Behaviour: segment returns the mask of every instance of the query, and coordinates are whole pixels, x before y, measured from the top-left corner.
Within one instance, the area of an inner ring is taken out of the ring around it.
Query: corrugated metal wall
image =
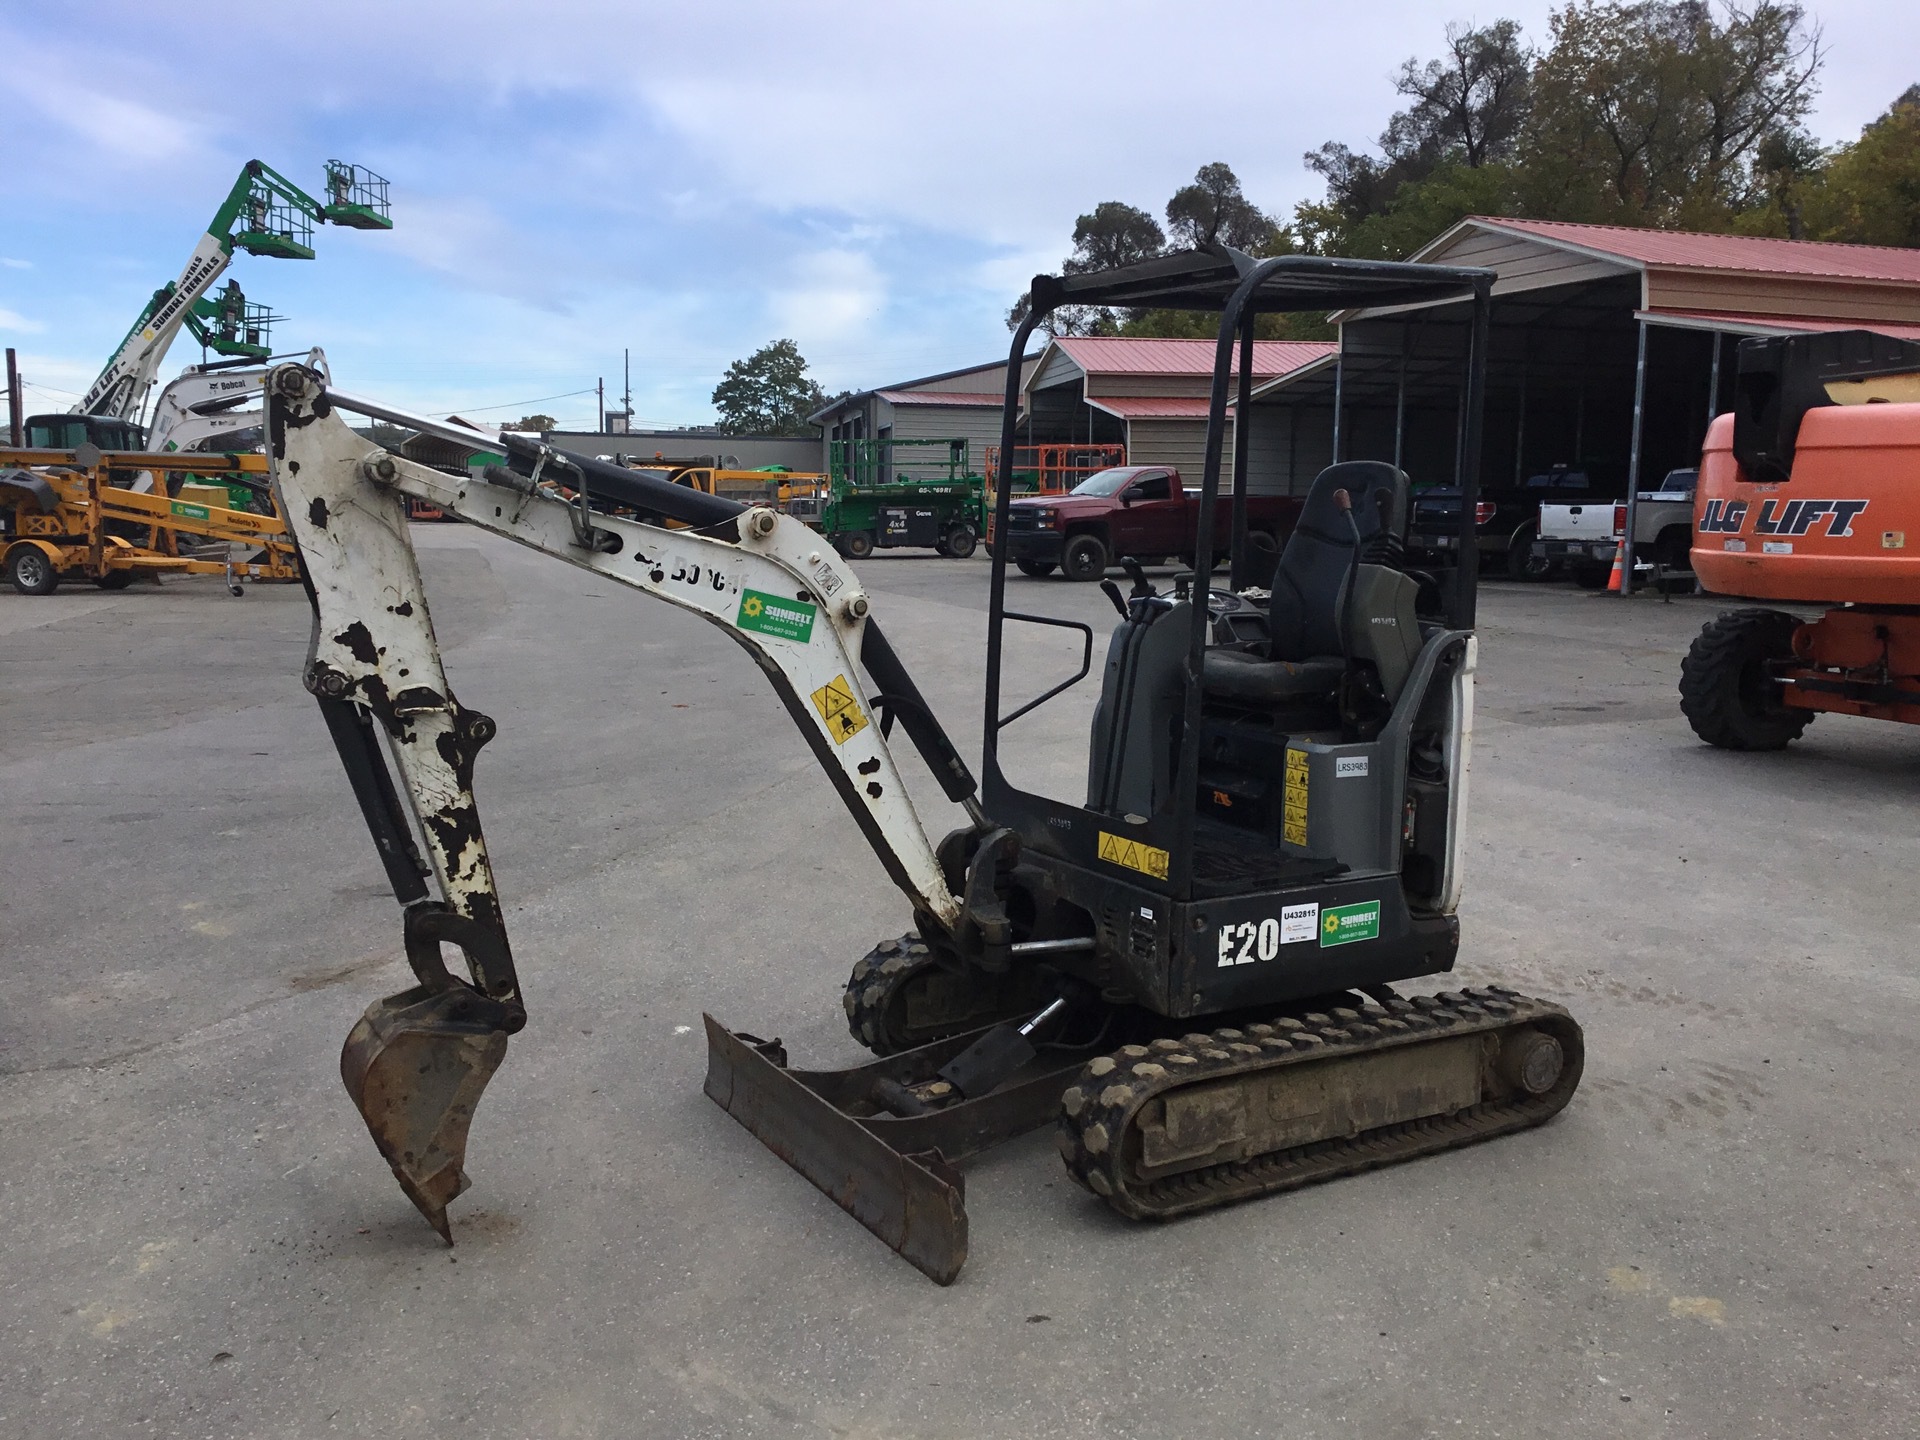
[[[1249,451],[1249,493],[1259,494],[1304,495],[1316,475],[1332,461],[1332,420],[1330,408],[1258,404],[1253,407]]]
[[[1586,256],[1517,235],[1475,230],[1467,232],[1444,250],[1425,257],[1427,263],[1492,268],[1499,272],[1495,295],[1601,279],[1632,272],[1636,268],[1625,262]]]
[[[911,389],[924,392],[999,393],[1004,390],[1006,367],[1003,362],[980,367],[937,380],[916,383],[909,386],[884,386],[878,388],[893,389]]]
[[[1119,397],[1206,397],[1211,394],[1211,375],[1172,375],[1117,373],[1096,373],[1088,380],[1088,393],[1096,397],[1107,395]]]
[[[936,438],[941,439],[964,438],[969,442],[968,467],[972,473],[984,473],[987,448],[1000,442],[1002,413],[999,408],[980,407],[903,405],[893,407],[893,436],[898,439]]]
[[[659,454],[674,458],[725,457],[728,467],[750,469],[779,464],[794,470],[811,471],[823,469],[823,447],[820,439],[714,435],[674,432],[614,434],[587,432],[553,432],[548,438],[556,447],[595,456],[623,454],[640,460]]]
[[[1128,464],[1133,465],[1168,465],[1179,469],[1184,486],[1196,487],[1200,484],[1204,462],[1207,425],[1204,420],[1180,419],[1133,419],[1128,422]],[[1223,468],[1223,483],[1231,468],[1231,430],[1229,426],[1228,447]]]
[[[1055,349],[1043,357],[1042,368],[1038,375],[1029,377],[1027,383],[1029,389],[1039,389],[1057,385],[1078,382],[1082,377],[1082,372],[1076,362],[1062,350]]]

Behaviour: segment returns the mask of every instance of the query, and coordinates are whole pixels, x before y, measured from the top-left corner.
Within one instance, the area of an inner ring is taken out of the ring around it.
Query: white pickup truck
[[[1572,504],[1542,504],[1532,552],[1535,558],[1564,568],[1581,588],[1598,589],[1607,585],[1614,558],[1625,532],[1627,506],[1624,501],[1597,501]],[[1638,492],[1635,525],[1635,575],[1654,576],[1679,577],[1690,576],[1690,555],[1693,533],[1693,500],[1697,472],[1696,468],[1670,470],[1658,489]]]

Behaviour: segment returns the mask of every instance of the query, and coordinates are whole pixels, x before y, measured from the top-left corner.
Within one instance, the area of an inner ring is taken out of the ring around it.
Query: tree
[[[1466,216],[1477,214],[1527,215],[1538,211],[1524,191],[1525,175],[1515,166],[1492,163],[1475,168],[1449,161],[1418,182],[1399,186],[1377,211],[1354,220],[1326,215],[1320,206],[1298,206],[1296,220],[1304,244],[1317,253],[1373,259],[1401,259],[1407,257]]]
[[[1073,234],[1074,252],[1062,265],[1066,273],[1088,273],[1130,265],[1159,255],[1165,249],[1166,239],[1159,225],[1148,212],[1122,202],[1108,201],[1098,204],[1093,211],[1078,217]]]
[[[1503,20],[1477,29],[1451,23],[1445,28],[1446,54],[1423,64],[1407,59],[1395,81],[1396,91],[1416,103],[1393,117],[1380,143],[1390,159],[1402,162],[1424,157],[1430,170],[1448,159],[1473,168],[1512,157],[1529,112],[1533,56],[1515,21]]]
[[[745,359],[733,362],[711,395],[712,402],[720,416],[719,430],[726,434],[800,435],[807,432],[807,417],[828,402],[823,391],[807,373],[806,363],[792,339],[779,339],[764,346]]]
[[[1312,253],[1353,254],[1349,240],[1351,233],[1368,219],[1385,213],[1398,192],[1426,174],[1411,175],[1405,162],[1382,161],[1337,142],[1329,142],[1303,156],[1305,166],[1321,176],[1327,187],[1324,200],[1303,202],[1295,206],[1295,227],[1305,247]]]
[[[1889,246],[1920,246],[1920,84],[1909,88],[1884,115],[1869,124],[1856,142],[1837,151],[1805,198],[1808,237]]]
[[[1754,154],[1766,136],[1796,130],[1810,108],[1824,55],[1817,26],[1809,30],[1799,4],[1757,0],[1749,9],[1728,2],[1722,18],[1707,0],[1577,0],[1552,16],[1554,42],[1535,71],[1529,161],[1549,178],[1549,188],[1598,210],[1596,217],[1643,224],[1725,228],[1752,188]]]
[[[1737,227],[1745,233],[1780,234],[1796,240],[1807,238],[1803,206],[1810,188],[1820,183],[1827,158],[1817,141],[1808,133],[1796,127],[1775,130],[1764,137],[1756,149],[1754,163],[1754,196],[1759,208],[1743,218]]]
[[[1358,239],[1357,232],[1370,221],[1386,216],[1403,193],[1450,168],[1476,169],[1509,161],[1516,152],[1530,110],[1533,55],[1515,22],[1502,20],[1478,29],[1448,25],[1445,56],[1425,62],[1405,60],[1394,82],[1396,91],[1415,103],[1393,115],[1378,142],[1384,158],[1356,152],[1344,144],[1329,141],[1303,159],[1326,183],[1326,199],[1296,206],[1295,227],[1305,248],[1322,253],[1388,255],[1377,235],[1370,244]]]
[[[1199,167],[1194,182],[1178,190],[1165,207],[1169,231],[1180,248],[1203,249],[1218,243],[1262,255],[1278,236],[1279,226],[1245,198],[1238,178],[1227,163],[1216,162]]]
[[[1331,141],[1304,158],[1327,184],[1323,198],[1296,206],[1294,230],[1301,245],[1319,253],[1400,258],[1471,213],[1793,235],[1818,229],[1801,215],[1813,203],[1825,157],[1803,128],[1823,58],[1820,32],[1793,0],[1570,0],[1551,15],[1552,40],[1544,54],[1533,52],[1512,20],[1474,29],[1450,25],[1440,58],[1405,62],[1393,83],[1412,103],[1391,118],[1374,155]]]
[[[556,417],[542,413],[524,416],[517,421],[503,426],[505,430],[532,432],[546,432],[558,429]]]
[[[1238,178],[1226,163],[1217,162],[1200,167],[1193,183],[1178,190],[1165,207],[1169,230],[1165,232],[1148,212],[1120,201],[1106,201],[1076,219],[1073,253],[1062,263],[1063,274],[1084,274],[1134,264],[1168,252],[1168,231],[1177,249],[1200,248],[1221,242],[1257,255],[1285,253],[1295,248],[1292,236],[1245,198]],[[1143,335],[1183,337],[1195,332],[1195,319],[1180,312],[1115,310],[1107,307],[1063,306],[1050,313],[1040,328],[1055,336],[1098,335]],[[1029,298],[1023,295],[1007,314],[1008,329],[1017,329],[1028,314]]]
[[[1073,235],[1074,251],[1062,264],[1064,274],[1090,273],[1136,263],[1162,253],[1166,238],[1151,214],[1123,202],[1107,201],[1077,218]],[[1066,306],[1054,310],[1043,323],[1043,330],[1055,336],[1115,333],[1120,318],[1104,307]],[[1029,297],[1023,294],[1008,314],[1008,329],[1017,329],[1028,313]]]

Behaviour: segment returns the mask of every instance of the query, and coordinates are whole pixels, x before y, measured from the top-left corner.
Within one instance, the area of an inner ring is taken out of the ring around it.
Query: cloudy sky
[[[1001,315],[1032,273],[1058,266],[1076,214],[1109,197],[1157,209],[1204,162],[1227,160],[1257,204],[1279,213],[1319,189],[1299,157],[1326,139],[1368,142],[1395,106],[1389,75],[1405,57],[1432,54],[1446,20],[1512,17],[1544,39],[1548,3],[1434,5],[1407,0],[1187,4],[1141,0],[1036,0],[634,3],[387,0],[240,6],[13,0],[0,12],[0,54],[12,56],[0,178],[0,342],[19,348],[30,410],[64,408],[91,379],[154,287],[175,276],[245,159],[258,157],[316,192],[328,157],[367,164],[392,180],[393,232],[321,231],[312,263],[240,256],[229,275],[284,316],[277,347],[325,346],[341,387],[423,410],[508,420],[531,408],[590,423],[596,377],[618,390],[622,347],[631,347],[637,421],[690,424],[710,417],[709,393],[727,363],[775,337],[793,336],[827,388],[862,388],[990,358],[1008,343]],[[1920,7],[1909,0],[1814,0],[1831,52],[1814,131],[1828,142],[1851,137],[1920,74]],[[189,340],[175,347],[165,374],[198,356]]]

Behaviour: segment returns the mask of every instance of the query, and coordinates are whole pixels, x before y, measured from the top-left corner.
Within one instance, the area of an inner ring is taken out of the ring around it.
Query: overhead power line
[[[589,387],[583,390],[557,395],[513,402],[509,402],[481,407],[459,406],[452,407],[460,413],[485,413],[489,411],[523,407],[561,399],[573,398],[597,393],[595,387]]]

